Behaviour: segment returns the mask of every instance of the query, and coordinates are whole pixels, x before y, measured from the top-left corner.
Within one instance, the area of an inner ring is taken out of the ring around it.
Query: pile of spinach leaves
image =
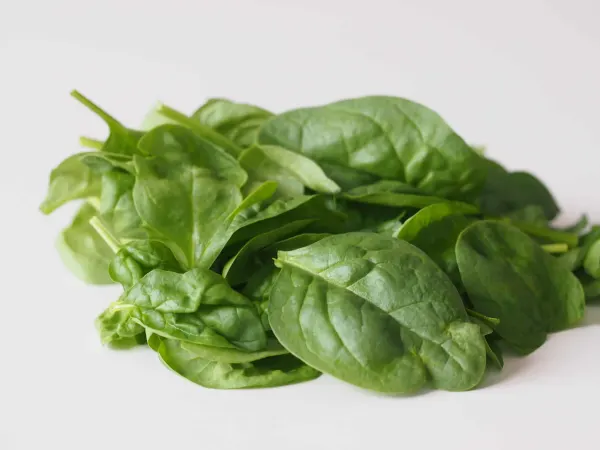
[[[61,257],[74,274],[89,284],[120,283],[122,292],[95,321],[102,342],[119,350],[147,344],[174,371],[202,386],[226,389],[278,386],[314,379],[323,372],[361,387],[387,393],[410,393],[427,386],[454,391],[471,389],[479,384],[488,366],[503,368],[502,351],[528,354],[543,345],[548,333],[571,327],[583,318],[585,302],[600,297],[600,227],[589,227],[586,218],[566,230],[551,225],[559,210],[547,187],[529,172],[510,172],[473,149],[432,110],[408,100],[391,97],[367,97],[275,114],[259,107],[213,98],[189,116],[163,105],[147,117],[143,130],[130,129],[75,90],[73,96],[107,123],[110,133],[104,141],[81,138],[85,150],[66,159],[51,172],[48,193],[40,208],[46,215],[72,200],[83,201],[72,223],[60,233],[57,244]]]

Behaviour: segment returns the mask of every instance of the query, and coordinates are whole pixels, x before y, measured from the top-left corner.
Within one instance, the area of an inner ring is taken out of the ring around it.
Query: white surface
[[[118,290],[87,287],[75,280],[62,266],[53,247],[54,236],[74,209],[69,207],[48,218],[36,210],[43,197],[50,168],[78,149],[77,135],[105,133],[102,123],[68,96],[70,89],[77,88],[128,124],[135,125],[158,99],[189,112],[210,96],[226,96],[277,110],[371,93],[407,96],[438,110],[469,142],[487,145],[488,153],[512,168],[530,169],[547,181],[570,219],[587,210],[600,222],[598,111],[600,104],[600,30],[597,25],[600,9],[597,1],[335,1],[142,1],[106,0],[99,2],[57,1],[0,1],[0,140],[2,159],[0,186],[1,276],[0,449],[198,448],[216,450],[241,448],[270,450],[396,448],[489,449],[599,449],[597,407],[600,397],[600,309],[590,310],[584,327],[553,335],[545,346],[526,359],[507,361],[504,372],[488,379],[486,387],[465,393],[430,392],[406,398],[383,397],[353,388],[329,377],[296,386],[254,391],[213,391],[196,386],[167,371],[150,351],[114,352],[99,346],[92,321]]]

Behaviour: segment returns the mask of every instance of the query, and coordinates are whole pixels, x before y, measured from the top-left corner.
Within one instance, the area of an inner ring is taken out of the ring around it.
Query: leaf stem
[[[84,136],[80,136],[79,141],[82,146],[98,150],[101,150],[104,144],[104,142],[100,140],[95,139]]]
[[[71,96],[78,100],[82,104],[102,118],[109,126],[111,128],[114,126],[121,127],[121,124],[113,117],[89,99],[82,94],[76,90],[71,91]]]
[[[565,243],[555,243],[551,244],[547,244],[541,246],[546,252],[551,253],[565,253],[569,250],[569,246]]]
[[[98,215],[89,220],[90,224],[95,230],[103,239],[115,254],[120,250],[120,244],[118,240],[107,228],[102,222]]]
[[[86,202],[92,206],[96,211],[100,211],[100,199],[97,197],[88,197],[86,200]]]

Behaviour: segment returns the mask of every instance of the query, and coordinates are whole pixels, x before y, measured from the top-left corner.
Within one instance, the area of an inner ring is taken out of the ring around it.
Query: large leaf
[[[430,379],[436,388],[451,390],[466,390],[478,384],[484,374],[486,357],[485,343],[478,326],[470,323],[458,293],[446,275],[421,251],[407,242],[371,233],[349,233],[325,238],[307,247],[288,252],[279,252],[277,262],[281,272],[271,292],[269,318],[273,331],[282,344],[292,353],[313,367],[359,386],[383,392],[404,393],[417,391]]]
[[[482,159],[433,111],[421,105],[402,98],[373,96],[341,101],[323,106],[294,110],[269,119],[259,131],[260,143],[278,145],[303,154],[321,165],[330,178],[346,188],[351,175],[363,178],[372,175],[379,178],[403,181],[430,194],[459,198],[469,197],[481,187],[485,178],[485,171],[481,164]]]
[[[577,278],[556,259],[548,254],[528,236],[512,226],[500,222],[478,221],[464,230],[457,242],[456,255],[462,280],[470,300],[476,310],[484,315],[498,318],[500,322],[495,331],[512,347],[522,353],[529,353],[543,344],[548,332],[557,331],[575,324],[582,318],[584,310],[584,292]]]

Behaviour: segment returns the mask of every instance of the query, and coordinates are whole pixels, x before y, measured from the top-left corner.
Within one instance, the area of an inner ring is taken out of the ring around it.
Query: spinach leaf
[[[102,185],[99,209],[99,214],[105,224],[109,224],[110,229],[118,238],[131,239],[142,239],[146,237],[147,233],[144,227],[141,219],[135,207],[133,199],[133,189],[135,182],[135,177],[127,172],[115,171],[111,171],[102,174]]]
[[[487,175],[485,184],[479,200],[481,209],[485,215],[502,216],[529,206],[537,206],[542,209],[547,220],[553,220],[558,213],[559,209],[552,195],[543,183],[534,176],[526,172],[509,172],[499,164],[493,161],[484,159],[487,170]]]
[[[226,137],[240,147],[243,148],[249,147],[256,142],[257,132],[264,121],[274,115],[272,113],[256,106],[242,103],[237,103],[226,99],[218,98],[209,100],[192,115],[191,119],[196,121],[213,129]]]
[[[251,301],[231,288],[221,276],[209,270],[197,268],[183,274],[157,269],[152,270],[123,294],[120,300],[132,309],[131,313],[137,322],[159,335],[215,347],[235,347],[249,351],[256,351],[264,349],[266,345],[266,334],[257,311]]]
[[[275,338],[270,338],[267,343],[267,347],[263,350],[252,352],[248,352],[233,348],[214,347],[181,341],[181,348],[203,359],[224,363],[234,363],[239,364],[252,362],[269,357],[288,354],[289,353]]]
[[[433,111],[421,105],[402,98],[374,96],[341,101],[318,107],[298,109],[274,117],[266,121],[260,130],[258,139],[260,143],[279,145],[307,156],[321,165],[330,178],[343,186],[354,176],[373,175],[378,178],[402,181],[419,188],[427,193],[454,198],[468,198],[484,184],[485,172],[481,158]],[[339,171],[345,174],[340,178]]]
[[[574,324],[581,319],[584,309],[584,292],[578,280],[553,257],[549,255],[529,237],[514,227],[503,223],[490,221],[479,221],[466,228],[459,237],[456,247],[456,255],[462,280],[470,300],[479,313],[501,319],[496,331],[512,348],[521,353],[530,353],[544,343],[548,332],[561,330]]]
[[[341,195],[351,201],[371,204],[395,207],[401,207],[422,208],[435,203],[446,203],[449,201],[443,198],[425,195],[417,189],[402,182],[383,180],[370,185],[361,186],[350,190]]]
[[[118,169],[125,172],[133,173],[134,171],[132,157],[129,155],[118,154],[103,152],[88,152],[79,154],[82,163],[89,167],[93,171],[101,174]]]
[[[113,256],[112,250],[96,232],[89,222],[97,213],[96,209],[88,203],[84,203],[79,210],[70,226],[64,229],[58,237],[56,245],[63,263],[80,279],[87,283],[103,285],[112,283],[108,270],[109,264]]]
[[[383,392],[405,393],[419,390],[429,378],[436,388],[451,390],[470,389],[481,381],[485,367],[485,343],[478,326],[470,323],[458,293],[446,275],[420,250],[406,242],[371,233],[348,233],[325,238],[307,247],[288,252],[279,252],[277,262],[281,272],[271,292],[269,318],[274,334],[290,352],[317,369],[359,386]]]
[[[600,237],[599,239],[590,244],[586,245],[586,250],[585,255],[583,261],[583,266],[586,272],[591,276],[596,279],[600,279]]]
[[[278,228],[258,235],[251,239],[238,251],[236,255],[225,264],[222,273],[223,277],[233,286],[241,284],[248,280],[254,271],[252,269],[258,264],[262,264],[262,260],[255,263],[252,260],[256,253],[268,246],[287,237],[292,236],[308,226],[314,220],[310,219],[304,219],[290,222]]]
[[[295,182],[321,193],[336,193],[340,191],[340,187],[325,174],[321,168],[312,160],[304,156],[281,147],[269,145],[259,146],[255,145],[243,151],[238,158],[241,165],[254,178],[261,181],[274,180],[286,187],[283,192],[292,195],[303,195],[303,189],[298,192]]]
[[[563,228],[563,231],[567,231],[567,232],[579,234],[586,230],[589,224],[589,219],[587,215],[583,214],[578,221],[574,224],[568,227]]]
[[[512,221],[524,223],[529,223],[533,225],[544,226],[548,225],[548,219],[547,219],[543,208],[537,205],[529,205],[520,209],[512,211],[507,213],[506,216],[508,218]]]
[[[229,217],[242,202],[240,187],[246,182],[246,174],[235,159],[181,127],[165,125],[148,133],[140,143],[140,148],[154,156],[145,158],[136,156],[134,160],[137,175],[133,193],[135,206],[142,220],[160,235],[177,246],[178,256],[186,267],[209,267],[220,252],[229,236],[225,231]],[[170,205],[170,213],[166,215],[160,205]]]
[[[232,235],[227,245],[234,248],[260,234],[277,229],[293,221],[311,219],[315,221],[311,226],[310,232],[321,233],[333,232],[344,230],[346,226],[344,214],[330,208],[327,199],[319,195],[313,196],[300,196],[289,199],[280,199],[275,201],[266,208],[259,211],[248,209],[237,216],[232,225],[235,230]]]
[[[91,197],[99,197],[101,190],[101,177],[82,162],[80,155],[76,154],[66,159],[53,170],[50,175],[48,192],[45,199],[39,209],[45,214],[49,214],[64,204],[73,200]]]
[[[170,121],[184,127],[189,129],[197,136],[219,148],[219,150],[226,152],[235,158],[239,156],[243,149],[226,137],[210,127],[203,124],[197,120],[187,116],[184,114],[176,110],[165,105],[161,105],[158,112]]]
[[[101,342],[113,348],[121,349],[125,349],[137,346],[146,343],[146,336],[144,328],[131,318],[131,309],[126,307],[122,309],[123,304],[120,302],[116,302],[99,315],[95,322],[96,327],[100,335]]]
[[[406,240],[426,253],[450,278],[459,291],[463,291],[462,283],[456,260],[455,249],[456,242],[460,234],[474,219],[462,214],[477,214],[478,210],[473,206],[460,203],[437,203],[422,209],[406,221],[404,225],[400,228],[397,237]]]
[[[138,142],[144,133],[140,131],[129,129],[125,127],[117,120],[76,90],[70,94],[89,109],[96,114],[108,125],[110,133],[108,139],[102,144],[102,151],[110,153],[132,155],[137,153],[137,146]]]
[[[137,240],[122,245],[110,263],[109,268],[109,272],[111,279],[123,285],[126,290],[138,282],[145,275],[155,269],[162,269],[167,271],[182,272],[182,268],[170,249],[163,242],[152,240]]]
[[[204,359],[182,347],[182,342],[172,339],[163,339],[158,348],[158,352],[163,362],[173,370],[189,380],[204,387],[222,389],[232,389],[266,387],[273,387],[307,381],[318,377],[321,373],[306,365],[291,355],[285,355],[273,356],[248,363],[225,363]]]
[[[494,335],[486,336],[486,353],[489,361],[499,370],[503,369],[504,365],[504,361],[501,347],[499,345],[499,340],[492,337]]]

